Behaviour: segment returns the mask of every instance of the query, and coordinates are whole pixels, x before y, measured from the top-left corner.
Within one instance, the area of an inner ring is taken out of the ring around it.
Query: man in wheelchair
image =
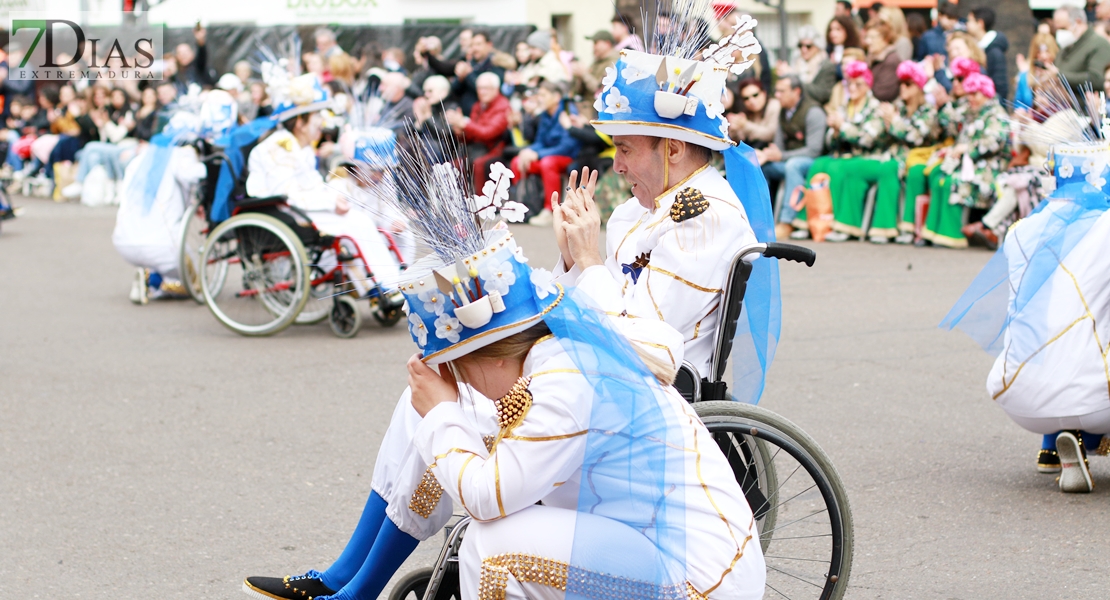
[[[358,207],[354,207],[341,192],[327,184],[319,171],[315,146],[321,136],[323,119],[321,111],[332,107],[326,92],[315,75],[307,74],[285,80],[282,72],[275,72],[267,83],[272,97],[277,94],[275,117],[281,126],[251,149],[248,158],[247,194],[254,198],[285,196],[289,205],[305,212],[320,233],[351,238],[358,248],[344,248],[352,258],[348,267],[348,277],[360,294],[365,295],[371,286],[369,273],[387,289],[395,289],[400,269],[399,261],[392,256],[372,216]],[[323,257],[325,261],[344,257]]]

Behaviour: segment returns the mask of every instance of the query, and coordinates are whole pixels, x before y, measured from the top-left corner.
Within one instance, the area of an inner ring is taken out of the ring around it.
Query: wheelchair
[[[853,553],[853,524],[846,491],[833,464],[818,444],[796,425],[767,409],[731,400],[723,378],[753,261],[761,257],[790,260],[812,266],[816,257],[812,249],[771,242],[746,248],[733,258],[724,304],[725,311],[717,329],[717,346],[709,378],[703,378],[691,364],[684,364],[674,385],[693,407],[727,458],[755,516],[767,569],[766,598],[813,598],[835,600],[842,598],[847,588]],[[460,600],[458,552],[471,517],[463,516],[445,529],[445,543],[434,566],[411,572],[396,583],[389,600]]]
[[[356,241],[347,236],[320,235],[306,213],[288,204],[285,197],[251,198],[245,194],[247,156],[256,143],[242,147],[242,170],[235,177],[231,217],[217,224],[210,219],[221,170],[229,160],[223,150],[200,140],[197,148],[208,174],[186,211],[180,230],[180,265],[183,282],[193,299],[206,305],[221,324],[245,336],[263,336],[275,334],[294,324],[315,324],[327,319],[334,334],[344,339],[356,336],[363,319],[356,300],[369,299],[374,319],[388,328],[403,318],[403,297],[399,291],[387,291],[368,269],[359,282],[352,279],[343,265],[352,263],[368,265]],[[379,230],[403,269],[405,265],[397,243],[388,231]],[[367,291],[360,296],[359,287]]]

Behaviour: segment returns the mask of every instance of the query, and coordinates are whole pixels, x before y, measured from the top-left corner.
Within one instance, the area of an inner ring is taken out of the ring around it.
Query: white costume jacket
[[[994,364],[987,381],[988,392],[1009,415],[1028,418],[1057,418],[1087,415],[1110,408],[1110,371],[1106,352],[1110,341],[1110,214],[1106,211],[1096,222],[1019,314],[1010,315],[1011,321],[1005,333],[1003,350]],[[1051,204],[1039,213],[1020,221],[1011,231],[1004,244],[1010,274],[1011,302],[1028,265],[1026,254],[1044,228],[1052,223],[1052,214],[1067,203],[1050,199]]]
[[[716,169],[707,165],[657,199],[657,209],[647,211],[635,197],[617,207],[608,222],[606,232],[607,257],[604,264],[581,271],[576,265],[558,280],[566,287],[577,286],[595,300],[604,311],[614,316],[656,318],[666,322],[683,335],[686,358],[704,377],[708,377],[715,344],[715,334],[732,257],[740,250],[757,242],[744,208],[728,183]],[[566,271],[561,260],[555,273]],[[699,195],[709,202],[702,205]]]
[[[511,393],[498,402],[500,430],[492,441],[468,418],[469,403],[465,395],[459,402],[442,403],[428,413],[415,432],[414,443],[437,480],[448,483],[443,488],[478,522],[471,526],[464,541],[464,563],[461,569],[464,598],[475,598],[481,585],[483,597],[501,597],[491,588],[507,584],[494,573],[507,571],[511,579],[528,582],[526,562],[542,560],[564,572],[570,557],[575,519],[598,519],[598,526],[614,526],[613,548],[597,549],[603,552],[652,552],[640,531],[593,514],[577,514],[586,440],[595,391],[556,338],[537,343],[526,358],[521,379]],[[752,513],[727,462],[691,407],[670,387],[661,396],[662,410],[675,416],[685,440],[686,580],[701,597],[739,599],[763,597],[765,567]],[[560,597],[557,580],[529,593],[529,597]],[[567,524],[538,536],[529,534],[553,519]],[[504,526],[486,527],[487,522],[505,519]],[[599,574],[598,589],[605,587],[604,577]],[[574,564],[577,568],[589,570],[590,564]],[[635,575],[608,573],[633,579]]]
[[[143,188],[142,171],[147,165],[143,155],[135,157],[128,165],[119,193],[120,203],[112,239],[114,246],[123,258],[135,266],[150,269],[172,279],[180,278],[178,271],[181,236],[181,221],[193,187],[206,173],[193,148],[184,146],[174,148],[154,199],[147,211],[144,189],[135,189],[135,184]],[[145,152],[154,150],[149,145]]]
[[[257,145],[250,153],[248,160],[249,173],[246,184],[247,193],[252,197],[287,196],[289,205],[305,211],[316,227],[323,233],[338,236],[347,236],[353,239],[367,260],[367,265],[377,278],[388,287],[394,287],[399,271],[396,261],[392,259],[373,218],[367,212],[353,208],[343,216],[334,212],[341,192],[328,186],[316,167],[316,157],[312,147],[301,147],[292,134],[285,130],[277,130]],[[350,277],[361,290],[366,276],[353,272]]]

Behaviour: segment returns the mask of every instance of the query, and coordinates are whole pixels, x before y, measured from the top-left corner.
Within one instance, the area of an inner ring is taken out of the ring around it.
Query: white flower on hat
[[[615,66],[608,66],[605,71],[606,73],[605,77],[601,81],[603,86],[603,91],[607,91],[611,86],[615,84],[617,76],[617,72]]]
[[[603,102],[604,95],[598,95],[595,100],[593,107],[598,113],[604,112],[604,100]]]
[[[433,289],[418,293],[418,299],[423,302],[423,307],[426,312],[431,312],[437,315],[441,315],[445,311],[447,299],[446,296],[436,289]]]
[[[501,261],[492,260],[486,262],[480,270],[480,275],[484,287],[488,290],[494,290],[504,296],[509,293],[510,286],[514,284],[516,280],[516,276],[512,264],[508,261]]]
[[[1062,159],[1060,169],[1059,167],[1060,176],[1064,178],[1070,178],[1074,173],[1074,167],[1072,163],[1066,159]]]
[[[605,107],[603,112],[611,114],[626,113],[631,112],[630,103],[628,98],[620,93],[619,88],[612,87],[604,99]]]
[[[719,129],[723,137],[727,137],[729,134],[729,124],[727,120],[721,118],[721,121]]]
[[[524,220],[525,213],[529,211],[528,207],[521,203],[513,201],[508,201],[503,203],[499,211],[501,215],[505,217],[507,221],[519,223]]]
[[[523,254],[523,248],[517,246],[513,252],[514,257],[517,262],[524,264],[529,262],[527,257]]]
[[[705,109],[707,117],[714,119],[718,118],[723,114],[724,110],[723,102],[717,101],[710,102],[705,102]]]
[[[1085,160],[1082,166],[1082,171],[1086,176],[1086,181],[1091,185],[1097,188],[1101,188],[1106,184],[1106,179],[1101,176],[1105,170],[1108,162],[1102,158],[1098,157],[1096,158],[1089,158]]]
[[[634,66],[628,65],[621,72],[621,76],[625,79],[626,83],[630,84],[640,80],[648,78],[652,74],[642,71]]]
[[[538,268],[533,270],[530,276],[530,281],[535,287],[536,297],[541,300],[552,294],[556,294],[558,290],[554,283],[554,277],[551,272],[541,268]]]
[[[417,341],[418,345],[422,348],[427,344],[427,329],[421,317],[415,313],[409,313],[408,317],[410,333]]]
[[[455,318],[447,314],[441,314],[435,321],[436,332],[435,333],[438,338],[447,340],[451,343],[457,343],[460,338],[460,334],[462,327],[459,321]]]

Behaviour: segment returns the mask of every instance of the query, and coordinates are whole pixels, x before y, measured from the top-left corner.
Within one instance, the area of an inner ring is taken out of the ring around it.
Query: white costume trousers
[[[321,233],[347,236],[354,240],[366,261],[366,266],[378,281],[388,289],[396,288],[400,272],[398,263],[395,257],[390,251],[373,218],[358,208],[353,208],[347,214],[339,215],[332,211],[312,211],[307,214]],[[366,274],[354,272],[349,274],[360,290],[369,285]]]
[[[555,573],[556,582],[565,585],[565,575],[572,556],[574,533],[579,519],[590,521],[587,526],[593,531],[599,531],[627,556],[626,572],[608,573],[609,579],[596,574],[586,585],[603,591],[612,578],[617,577],[639,581],[652,581],[660,553],[654,544],[636,530],[611,519],[567,509],[536,505],[519,511],[505,518],[488,523],[470,522],[460,552],[460,584],[464,600],[476,600],[480,589],[496,592],[503,589],[505,599],[561,600],[565,595],[563,591],[535,576],[534,566],[547,574]],[[589,572],[589,555],[574,555],[575,566]],[[611,597],[600,593],[597,597]]]
[[[414,433],[422,419],[412,406],[410,389],[406,388],[398,402],[378,452],[370,487],[387,502],[386,515],[402,531],[421,541],[430,538],[441,530],[451,518],[453,506],[451,498],[444,494],[430,511],[413,503],[413,495],[420,485],[428,468],[413,442]],[[470,388],[462,388],[460,392],[460,401],[465,408],[463,412],[485,435],[495,435],[498,430],[497,418],[493,403]],[[423,515],[412,509],[416,505]]]

